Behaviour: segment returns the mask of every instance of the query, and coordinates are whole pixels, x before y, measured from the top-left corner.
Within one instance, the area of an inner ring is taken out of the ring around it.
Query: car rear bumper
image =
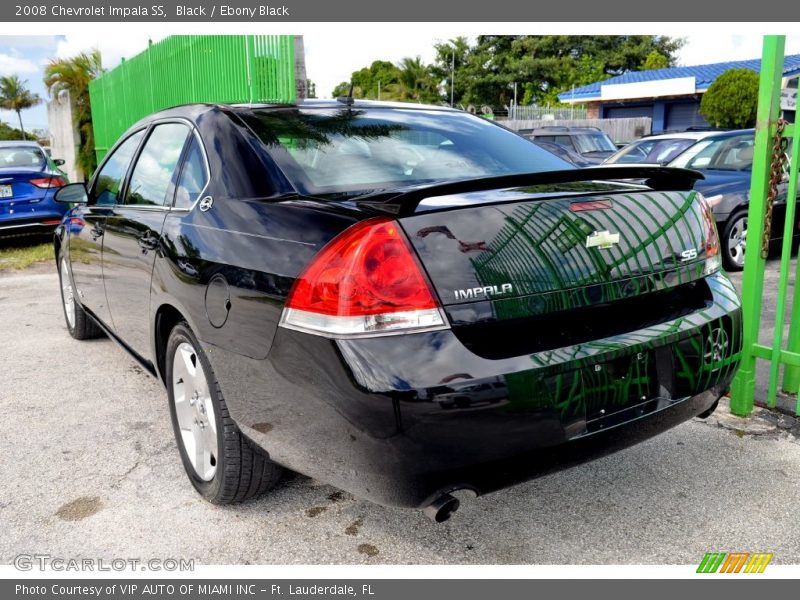
[[[605,340],[510,359],[488,360],[471,353],[452,331],[352,340],[332,340],[279,328],[267,360],[253,360],[212,347],[206,347],[232,415],[245,433],[278,463],[381,504],[422,508],[443,492],[466,488],[481,494],[601,456],[639,442],[708,410],[727,388],[738,364],[741,341],[741,308],[729,280],[722,274],[708,278],[714,299],[705,309],[678,319]],[[718,337],[723,330],[727,341],[717,354],[709,341]]]
[[[34,202],[29,202],[25,200],[16,200],[12,203],[8,201],[0,204],[0,237],[5,235],[30,234],[46,233],[53,230],[61,221],[69,206],[65,204],[57,204],[52,199],[53,192],[48,190],[43,198]]]

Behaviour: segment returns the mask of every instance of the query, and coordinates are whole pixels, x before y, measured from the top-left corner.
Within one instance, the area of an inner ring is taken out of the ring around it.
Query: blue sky
[[[419,56],[428,63],[433,59],[433,44],[460,35],[462,26],[453,23],[447,27],[436,27],[437,34],[429,28],[422,28],[419,35],[401,38],[389,35],[380,26],[360,30],[358,35],[343,36],[337,28],[328,33],[315,33],[304,36],[308,77],[316,82],[319,96],[327,96],[338,83],[349,79],[351,72],[380,59],[396,62],[407,56]],[[47,93],[42,82],[44,67],[49,59],[56,57],[66,58],[94,47],[100,48],[104,68],[112,68],[118,64],[121,58],[133,56],[147,46],[148,34],[146,25],[127,32],[122,36],[113,32],[83,33],[57,36],[0,36],[0,75],[16,74],[28,82],[29,87],[46,100]],[[687,43],[679,54],[679,64],[690,65],[754,58],[761,54],[761,35],[721,34],[687,35]],[[23,119],[26,129],[47,129],[47,107],[43,104],[23,112]],[[787,36],[786,53],[800,53],[800,36]],[[0,110],[0,120],[18,127],[16,114]],[[153,35],[153,40],[158,41],[162,36]]]
[[[44,65],[55,55],[59,41],[64,39],[60,36],[0,36],[0,74],[4,75],[17,74],[22,80],[27,80],[27,84],[30,89],[44,99],[47,95],[45,87],[42,81]],[[23,111],[22,117],[26,130],[33,129],[47,129],[46,107],[42,104],[32,109]],[[18,128],[18,121],[15,113],[7,111],[0,111],[0,120]]]

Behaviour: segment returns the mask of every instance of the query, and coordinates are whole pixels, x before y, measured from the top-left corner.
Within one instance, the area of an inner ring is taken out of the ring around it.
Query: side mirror
[[[65,160],[63,159],[53,159],[53,163],[57,166],[62,166],[65,164]]]
[[[85,185],[84,183],[71,183],[58,189],[54,196],[54,200],[58,202],[76,204],[88,204],[88,197]]]

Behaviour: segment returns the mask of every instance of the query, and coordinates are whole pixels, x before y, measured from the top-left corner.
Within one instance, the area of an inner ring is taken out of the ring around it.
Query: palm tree
[[[23,125],[21,115],[21,111],[32,107],[42,102],[38,95],[31,92],[25,85],[28,82],[22,80],[15,75],[0,77],[0,107],[7,110],[11,110],[16,112],[18,117],[23,140],[27,139]]]
[[[44,82],[48,89],[51,96],[55,98],[61,91],[68,91],[71,100],[73,109],[73,117],[78,126],[81,142],[78,160],[83,173],[87,178],[93,172],[96,166],[96,161],[91,113],[91,106],[89,92],[89,82],[100,76],[103,72],[100,51],[95,49],[88,52],[84,52],[68,59],[51,59],[45,69]]]
[[[421,58],[418,56],[414,58],[406,57],[398,64],[399,74],[399,82],[398,86],[401,97],[419,102],[431,102],[439,100],[438,85],[436,82],[429,66],[424,64]]]

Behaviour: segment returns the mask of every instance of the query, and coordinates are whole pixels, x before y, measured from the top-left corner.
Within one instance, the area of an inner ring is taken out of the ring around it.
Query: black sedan
[[[246,500],[277,484],[283,468],[295,470],[385,505],[423,508],[436,520],[445,520],[458,505],[451,492],[464,489],[481,494],[623,448],[695,416],[711,412],[736,371],[741,343],[740,305],[732,285],[719,268],[719,245],[707,205],[691,189],[697,173],[664,168],[576,169],[520,137],[485,120],[451,109],[410,105],[390,105],[345,99],[288,106],[184,106],[160,112],[134,125],[110,151],[89,183],[64,186],[57,200],[77,203],[56,231],[55,244],[67,328],[77,340],[107,334],[162,382],[167,392],[178,449],[189,479],[202,496],[217,504]],[[622,173],[647,185],[609,182]]]
[[[670,166],[693,169],[703,173],[704,178],[694,187],[703,194],[711,207],[720,233],[722,253],[725,268],[730,271],[741,271],[744,265],[749,203],[755,139],[755,132],[752,128],[718,133],[703,139],[671,162]],[[786,180],[778,183],[770,233],[771,244],[776,247],[783,238],[788,187]],[[795,239],[800,232],[796,226],[794,232]]]

